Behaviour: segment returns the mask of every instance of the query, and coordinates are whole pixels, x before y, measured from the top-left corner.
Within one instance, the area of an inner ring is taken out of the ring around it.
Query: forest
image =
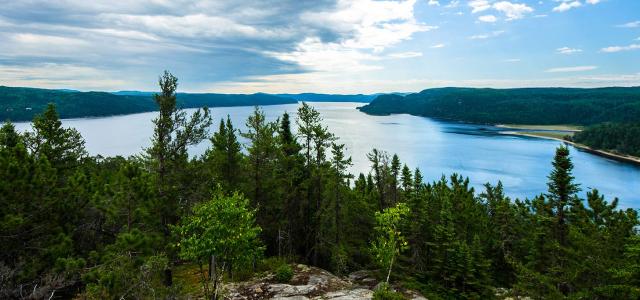
[[[616,153],[640,157],[640,123],[605,123],[588,127],[584,130],[575,134],[570,140],[597,149],[601,149]]]
[[[206,107],[191,114],[181,110],[176,95],[178,79],[166,71],[159,80],[160,91],[153,99],[158,109],[151,146],[135,157],[88,156],[81,135],[73,128],[63,128],[54,103],[32,120],[33,131],[18,133],[9,121],[0,130],[0,298],[48,298],[123,299],[184,298],[187,293],[176,275],[183,266],[197,266],[202,272],[204,294],[213,298],[219,297],[219,283],[248,277],[268,261],[298,262],[318,266],[340,275],[363,269],[378,270],[379,279],[418,290],[430,299],[495,299],[497,288],[507,288],[510,295],[544,299],[636,299],[640,297],[640,237],[637,232],[638,216],[634,209],[620,209],[617,201],[575,182],[569,149],[561,145],[556,151],[548,181],[548,189],[532,199],[510,199],[499,182],[486,184],[484,189],[476,191],[461,174],[451,174],[429,183],[418,170],[403,164],[399,157],[374,148],[367,154],[372,168],[367,174],[351,175],[347,171],[351,161],[339,139],[322,125],[322,116],[311,106],[302,102],[294,119],[286,113],[274,122],[268,122],[258,106],[246,122],[248,130],[239,132],[229,118],[222,115],[215,132],[208,132],[214,118]],[[208,139],[212,144],[204,155],[189,157],[187,148]],[[401,296],[380,292],[377,299],[396,299]],[[585,200],[577,195],[582,189],[587,191]],[[241,145],[240,136],[248,141]]]
[[[49,103],[54,103],[61,118],[98,117],[156,111],[158,108],[151,93],[133,92],[110,93],[106,92],[82,92],[71,90],[57,90],[0,86],[0,121],[10,120],[14,122],[32,120],[35,116],[44,112]],[[247,95],[241,94],[214,94],[208,93],[202,94],[180,93],[176,95],[178,104],[183,108],[231,106],[264,105],[296,103],[294,99],[259,93]]]
[[[366,114],[383,115],[404,113],[422,116],[474,123],[491,124],[566,125],[591,125],[607,122],[621,123],[636,122],[640,119],[640,87],[611,87],[607,88],[525,88],[511,89],[469,88],[433,88],[404,96],[398,95],[381,95],[374,99],[371,103],[360,108]]]

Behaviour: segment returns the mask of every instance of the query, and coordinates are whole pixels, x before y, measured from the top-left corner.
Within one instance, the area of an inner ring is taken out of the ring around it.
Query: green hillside
[[[84,92],[30,88],[0,86],[0,120],[23,121],[32,120],[35,115],[44,111],[48,103],[55,103],[61,118],[94,117],[137,113],[157,110],[157,106],[150,94],[130,95],[121,95],[104,92]],[[264,94],[253,94],[249,95],[237,94],[195,94],[179,93],[178,98],[178,103],[182,108],[234,106],[259,105],[266,105],[296,103],[293,99]]]
[[[588,125],[606,122],[630,122],[640,119],[640,87],[614,87],[610,88],[581,89],[577,88],[527,88],[511,89],[441,88],[427,89],[420,92],[404,96],[396,95],[381,95],[360,109],[364,112],[375,115],[381,115],[405,113],[415,115],[477,123],[542,124],[565,124]]]

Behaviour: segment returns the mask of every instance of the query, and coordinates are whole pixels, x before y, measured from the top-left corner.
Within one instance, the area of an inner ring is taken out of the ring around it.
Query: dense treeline
[[[431,299],[494,299],[497,287],[509,288],[512,294],[544,298],[566,298],[628,299],[640,297],[640,238],[635,229],[639,219],[634,209],[617,209],[617,198],[609,202],[595,190],[588,191],[586,200],[576,196],[580,188],[571,175],[572,165],[567,148],[558,147],[549,179],[549,189],[533,199],[513,200],[504,195],[500,182],[477,193],[465,178],[457,174],[426,183],[419,170],[403,165],[398,156],[374,149],[368,154],[372,171],[355,177],[346,172],[351,162],[339,140],[322,125],[322,116],[312,107],[303,102],[294,120],[287,114],[270,123],[258,107],[246,122],[248,130],[239,132],[229,118],[221,119],[213,136],[207,132],[212,120],[206,108],[189,116],[176,107],[176,78],[165,72],[160,81],[161,93],[154,97],[160,111],[156,119],[152,146],[139,156],[106,158],[87,156],[82,138],[75,129],[63,129],[53,105],[33,120],[33,132],[18,134],[9,122],[0,130],[0,298],[39,298],[76,295],[102,299],[181,297],[185,292],[175,278],[176,267],[186,264],[200,265],[205,294],[216,298],[219,283],[252,269],[264,257],[280,257],[321,266],[338,274],[381,265],[380,279],[423,291]],[[187,157],[187,146],[209,139],[212,147],[201,157]],[[237,135],[241,135],[249,142],[240,145]]]
[[[595,149],[600,149],[633,156],[640,156],[640,123],[605,123],[588,127],[582,131],[575,134],[571,139],[578,143],[583,144]]]
[[[85,92],[0,86],[0,120],[23,121],[29,121],[46,110],[48,103],[55,103],[59,114],[61,118],[71,118],[109,116],[154,111],[158,108],[151,94],[144,93],[126,92],[115,94],[104,92]],[[263,105],[297,103],[294,99],[265,94],[253,94],[249,95],[237,94],[194,94],[180,93],[177,98],[179,106],[185,108],[232,106]]]
[[[277,94],[277,96],[285,97],[294,99],[298,101],[313,102],[360,102],[367,103],[371,101],[380,94],[356,94],[352,95],[336,94],[328,94],[306,93],[301,93],[299,94]]]
[[[579,89],[575,88],[523,88],[515,89],[435,88],[404,96],[396,95],[381,95],[360,110],[366,113],[380,115],[400,113],[477,123],[506,124],[533,124],[550,125],[563,124],[590,125],[605,122],[633,122],[640,119],[640,87]]]

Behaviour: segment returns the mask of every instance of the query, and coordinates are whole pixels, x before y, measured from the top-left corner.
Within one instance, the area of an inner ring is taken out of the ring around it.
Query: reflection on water
[[[448,122],[407,115],[379,116],[369,116],[355,109],[361,103],[312,103],[322,114],[326,126],[340,138],[340,142],[345,144],[353,158],[352,173],[369,172],[369,163],[366,158],[366,153],[375,148],[398,154],[403,162],[412,167],[419,167],[427,180],[437,180],[443,175],[457,173],[470,178],[471,184],[479,190],[486,181],[495,184],[500,180],[504,184],[506,193],[513,198],[532,197],[546,190],[546,178],[551,169],[551,162],[555,149],[561,142],[534,138],[499,135],[500,128],[490,126]],[[149,145],[153,130],[151,121],[157,113],[142,113],[133,115],[97,118],[64,120],[64,125],[77,128],[85,138],[88,151],[92,154],[101,154],[105,156],[122,155],[126,156],[136,154]],[[572,148],[572,156],[575,166],[575,178],[582,186],[583,193],[591,188],[597,188],[608,197],[618,196],[623,207],[640,208],[640,167],[592,155]],[[253,107],[226,107],[211,109],[215,120],[212,130],[217,129],[219,119],[229,115],[237,128],[245,129],[244,122],[253,111]],[[268,120],[274,120],[287,110],[295,119],[296,104],[262,107]],[[209,145],[208,141],[189,149],[191,155],[201,155]],[[16,128],[24,130],[29,127],[27,123],[18,123]]]

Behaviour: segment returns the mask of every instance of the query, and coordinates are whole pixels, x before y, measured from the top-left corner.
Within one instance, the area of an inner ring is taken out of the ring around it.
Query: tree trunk
[[[390,264],[388,272],[386,279],[386,283],[388,284],[389,282],[390,276],[394,261],[394,260],[392,257]]]

